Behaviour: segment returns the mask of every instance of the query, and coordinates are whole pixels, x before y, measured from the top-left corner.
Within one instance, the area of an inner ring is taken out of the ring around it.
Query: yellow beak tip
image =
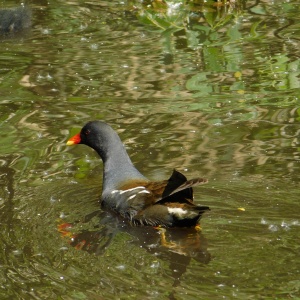
[[[75,144],[74,142],[69,140],[70,141],[67,141],[66,145],[69,146],[71,146]]]

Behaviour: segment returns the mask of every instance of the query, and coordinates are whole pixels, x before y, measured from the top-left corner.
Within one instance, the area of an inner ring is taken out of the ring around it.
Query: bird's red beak
[[[69,146],[76,144],[79,144],[81,142],[80,133],[79,133],[75,135],[68,140],[66,144]]]

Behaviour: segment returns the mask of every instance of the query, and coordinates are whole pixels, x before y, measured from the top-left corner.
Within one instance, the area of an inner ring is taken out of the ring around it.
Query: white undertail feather
[[[168,207],[168,211],[169,213],[174,215],[179,219],[183,219],[185,214],[187,214],[187,210],[185,210],[181,208],[172,208]]]

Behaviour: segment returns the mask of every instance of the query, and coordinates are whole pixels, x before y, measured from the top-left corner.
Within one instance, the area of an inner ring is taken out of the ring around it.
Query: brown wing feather
[[[151,190],[153,197],[153,204],[160,202],[165,202],[164,199],[169,202],[177,201],[178,202],[193,202],[193,192],[192,187],[197,185],[204,184],[208,182],[208,180],[200,178],[190,179],[192,180],[187,180],[185,176],[176,170],[174,170],[169,180],[158,182],[150,182],[144,186],[149,190]]]
[[[209,181],[206,179],[200,178],[196,178],[187,181],[171,192],[168,196],[170,196],[174,194],[184,190],[187,189],[192,188],[190,187],[196,186],[198,185],[207,183]]]

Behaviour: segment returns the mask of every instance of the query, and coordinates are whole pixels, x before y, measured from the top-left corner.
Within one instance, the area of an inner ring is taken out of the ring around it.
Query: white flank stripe
[[[131,196],[127,199],[129,200],[132,199],[136,197],[136,194]]]
[[[145,189],[145,187],[141,186],[139,186],[137,187],[125,190],[114,190],[110,193],[113,194],[117,193],[122,194],[128,192],[135,191],[133,190],[140,189]],[[149,193],[149,192],[145,190],[145,191]],[[141,192],[143,192],[142,190]]]
[[[150,194],[151,193],[147,190],[143,190],[137,193],[146,193]]]
[[[140,186],[126,190],[120,190],[120,194],[124,194],[123,193],[132,191],[136,189],[144,189],[144,187],[143,186]]]

